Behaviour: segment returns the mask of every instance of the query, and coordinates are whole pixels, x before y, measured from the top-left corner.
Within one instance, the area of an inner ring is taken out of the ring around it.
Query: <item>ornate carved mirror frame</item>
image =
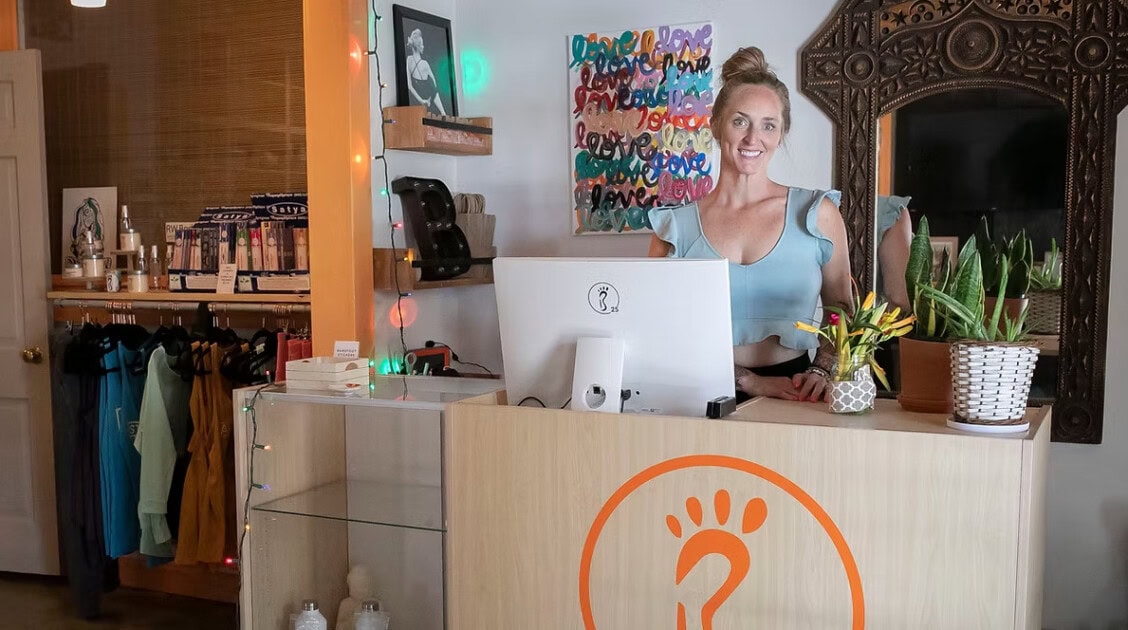
[[[874,204],[877,187],[877,118],[904,104],[937,93],[966,88],[1005,86],[1028,90],[1062,103],[1070,119],[1066,181],[1066,215],[1063,276],[1063,308],[1057,397],[1054,403],[1053,440],[1100,444],[1102,434],[1116,117],[1128,102],[1128,7],[1123,0],[843,0],[825,25],[801,51],[800,89],[831,117],[836,129],[835,179],[843,193],[842,210],[849,235],[851,265],[864,287],[872,285],[874,257]]]

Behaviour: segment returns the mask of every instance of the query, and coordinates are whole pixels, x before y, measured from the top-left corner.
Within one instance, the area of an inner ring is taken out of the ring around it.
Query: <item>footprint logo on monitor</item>
[[[605,283],[601,282],[594,285],[589,289],[588,296],[588,301],[591,308],[597,313],[605,315],[619,312],[619,306],[620,298],[617,289],[609,283]]]

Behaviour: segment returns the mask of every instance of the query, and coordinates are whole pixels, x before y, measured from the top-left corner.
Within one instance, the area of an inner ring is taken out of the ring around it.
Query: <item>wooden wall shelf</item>
[[[225,294],[181,292],[153,291],[141,293],[69,290],[67,291],[48,291],[47,299],[98,300],[129,302],[177,302],[244,303],[310,304],[310,294],[273,294],[259,293]]]
[[[465,118],[457,117],[444,117],[427,114],[425,106],[384,107],[384,131],[386,148],[449,155],[492,155],[492,117]]]
[[[418,270],[411,267],[410,261],[404,259],[408,250],[397,248],[396,253],[399,259],[394,262],[401,292],[410,292],[431,289],[494,284],[492,265],[474,265],[468,273],[452,279],[436,281],[421,281],[417,279]],[[384,291],[396,291],[396,286],[391,271],[394,258],[391,248],[373,248],[374,289]]]

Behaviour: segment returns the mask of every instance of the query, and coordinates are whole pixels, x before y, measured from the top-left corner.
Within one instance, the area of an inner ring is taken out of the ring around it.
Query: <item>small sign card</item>
[[[354,359],[359,358],[359,341],[341,341],[337,340],[334,345],[334,352],[333,356],[336,358]]]
[[[230,264],[224,264],[220,265],[216,290],[217,294],[235,294],[235,285],[237,274],[237,264],[232,263]]]

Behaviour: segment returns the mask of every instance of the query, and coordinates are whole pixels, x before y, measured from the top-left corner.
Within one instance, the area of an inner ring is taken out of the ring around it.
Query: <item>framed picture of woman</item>
[[[394,36],[396,48],[396,74],[397,102],[399,106],[424,105],[429,113],[448,116],[457,116],[457,92],[455,76],[455,67],[450,20],[399,5],[393,5]]]

